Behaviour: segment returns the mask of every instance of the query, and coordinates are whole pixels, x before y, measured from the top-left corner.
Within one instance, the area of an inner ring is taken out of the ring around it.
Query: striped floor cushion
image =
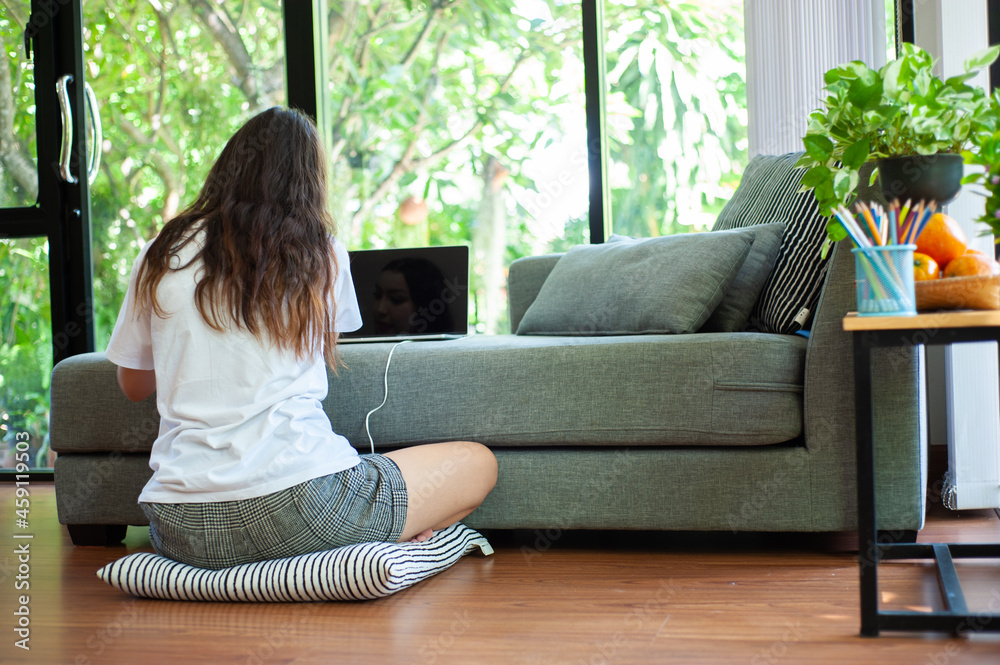
[[[480,533],[459,523],[437,533],[430,539],[421,543],[367,543],[283,559],[252,563],[219,570],[198,569],[149,552],[131,554],[101,568],[97,574],[102,580],[136,597],[170,600],[277,602],[375,599],[397,592],[450,567],[466,554],[478,548],[484,556],[493,553],[492,547]]]

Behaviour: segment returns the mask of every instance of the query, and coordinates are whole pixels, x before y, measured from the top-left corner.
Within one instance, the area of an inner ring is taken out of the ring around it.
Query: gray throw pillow
[[[770,274],[779,251],[785,226],[783,222],[756,225],[751,229],[735,229],[724,231],[713,231],[713,233],[742,233],[751,232],[750,238],[753,244],[740,270],[717,307],[698,332],[735,332],[743,330]],[[613,233],[607,242],[618,242],[623,241],[636,242],[638,239]]]
[[[756,233],[751,249],[739,272],[719,305],[698,332],[736,332],[744,329],[771,273],[780,249],[785,225],[782,221],[758,225],[747,229],[735,229],[727,231],[717,231],[713,233],[744,233],[751,230]]]
[[[537,297],[525,313],[516,334],[555,335],[612,335],[689,333],[697,331],[718,305],[738,273],[753,243],[753,236],[742,234],[694,233],[641,240],[615,242],[574,247],[560,258],[543,284]]]

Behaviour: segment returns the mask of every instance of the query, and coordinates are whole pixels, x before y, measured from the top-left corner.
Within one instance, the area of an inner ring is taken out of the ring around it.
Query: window
[[[230,136],[251,116],[271,106],[285,104],[283,23],[280,3],[231,1],[215,3],[109,3],[87,0],[83,3],[85,72],[97,98],[103,129],[102,168],[90,189],[94,272],[94,302],[97,351],[106,348],[126,289],[131,266],[142,245],[157,234],[161,226],[195,198],[208,171]]]
[[[884,12],[886,29],[885,32],[886,54],[886,62],[893,60],[897,57],[897,50],[896,46],[898,29],[897,24],[896,0],[884,0]]]
[[[196,194],[208,170],[227,139],[248,117],[268,106],[285,103],[283,23],[281,2],[230,1],[206,3],[154,2],[111,3],[87,0],[83,2],[82,58],[84,77],[96,94],[103,137],[101,168],[89,189],[92,248],[89,259],[69,238],[53,278],[71,286],[93,263],[93,301],[97,351],[105,348],[122,302],[131,265],[141,246]],[[0,457],[0,467],[10,468],[14,446],[29,433],[32,468],[52,466],[48,447],[49,384],[54,350],[66,352],[66,339],[79,345],[81,329],[77,320],[62,321],[67,307],[82,319],[91,314],[77,311],[86,300],[63,291],[54,311],[49,272],[49,245],[59,239],[57,203],[37,200],[39,174],[35,149],[36,124],[33,64],[24,54],[24,28],[28,24],[29,2],[25,0],[0,5],[0,38],[6,58],[0,82],[0,232],[15,236],[0,239]],[[48,26],[80,7],[79,0],[57,17],[43,15],[37,26]],[[74,45],[60,42],[61,57],[72,59]],[[53,54],[35,52],[35,60],[49,62]]]
[[[519,0],[515,2],[447,3],[392,0],[375,5],[331,0],[329,80],[332,110],[332,200],[341,235],[351,249],[464,244],[471,247],[472,260],[470,324],[479,332],[507,332],[506,267],[516,257],[561,250],[588,240],[587,203],[588,184],[581,16],[579,0]]]
[[[733,191],[747,157],[741,0],[666,3],[653,0],[486,0],[477,3],[401,0],[374,3],[328,0],[328,61],[320,64],[327,82],[331,202],[341,237],[350,248],[468,244],[473,256],[471,324],[479,333],[507,332],[506,268],[517,257],[562,251],[590,240],[587,107],[583,46],[604,39],[608,179],[614,232],[643,236],[706,228]],[[0,358],[3,362],[0,411],[7,414],[7,428],[38,426],[38,450],[44,453],[54,320],[66,319],[68,295],[49,309],[48,251],[73,253],[64,284],[92,268],[96,350],[105,348],[123,298],[130,267],[141,246],[193,198],[225,141],[248,117],[273,104],[286,104],[284,18],[281,1],[225,0],[209,3],[72,1],[69,7],[83,7],[83,76],[95,91],[103,134],[101,167],[89,189],[91,253],[56,246],[54,212],[35,202],[38,188],[33,63],[24,56],[23,33],[31,3],[17,0],[0,5],[0,38],[7,60],[0,91],[0,209],[34,214],[30,227],[7,214],[2,230],[17,229],[0,247],[0,272],[11,285],[0,297]],[[584,19],[598,6],[605,19],[596,34],[584,35]]]
[[[351,2],[331,2],[329,79],[333,120],[333,197],[342,234],[351,248],[468,244],[473,253],[471,326],[482,333],[506,332],[505,267],[517,257],[562,250],[589,240],[587,150],[581,8],[579,0],[526,0],[488,5],[424,3],[396,0],[373,7]],[[604,11],[608,84],[606,116],[611,161],[609,170],[614,232],[647,237],[709,227],[734,190],[747,157],[741,0],[715,0],[709,3],[665,3],[652,0],[607,0]]]
[[[610,160],[608,177],[611,194],[612,228],[615,233],[641,237],[666,235],[710,228],[735,189],[747,160],[747,126],[742,0],[713,0],[699,3],[646,0],[606,0],[604,14],[608,90],[606,112]]]

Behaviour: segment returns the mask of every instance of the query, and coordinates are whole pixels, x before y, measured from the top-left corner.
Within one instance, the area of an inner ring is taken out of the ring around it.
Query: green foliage
[[[427,202],[432,212],[440,214],[457,201],[475,212],[483,188],[482,167],[490,156],[498,157],[510,171],[512,180],[532,186],[523,176],[522,168],[545,138],[563,134],[559,108],[580,101],[569,99],[569,89],[582,90],[582,79],[570,86],[559,82],[558,75],[565,62],[579,58],[580,26],[578,2],[567,0],[544,0],[521,10],[499,0],[435,4],[390,0],[373,11],[356,1],[330,1],[332,54],[330,72],[331,99],[335,110],[331,151],[334,173],[332,198],[342,230],[352,246],[362,248],[391,246],[395,212],[403,198],[428,190]]]
[[[994,242],[1000,242],[1000,91],[994,91],[989,111],[995,123],[993,131],[979,134],[974,142],[974,149],[962,152],[966,163],[983,167],[982,169],[963,178],[963,184],[977,184],[982,188],[977,191],[986,197],[984,214],[976,220],[985,224],[987,228],[982,231],[982,235],[994,235]]]
[[[52,366],[52,347],[48,260],[48,243],[43,239],[29,238],[25,239],[0,239],[0,282],[5,286],[0,292],[0,372],[0,441],[13,442],[15,434],[28,432],[35,452],[44,447],[47,433],[49,380]],[[5,445],[0,456],[8,451]]]
[[[429,237],[434,243],[461,242],[477,247],[477,240],[491,221],[476,211],[486,192],[484,165],[493,156],[509,170],[506,186],[518,204],[505,206],[506,264],[519,256],[546,252],[587,241],[586,202],[587,184],[580,14],[577,0],[542,0],[533,3],[461,2],[428,13],[428,3],[392,1],[366,11],[358,2],[331,1],[331,57],[333,196],[342,235],[355,247],[387,247],[411,238],[401,233],[395,211],[407,196],[424,197],[430,210]],[[612,158],[611,181],[615,232],[656,236],[710,225],[735,188],[746,153],[745,101],[740,2],[718,3],[725,11],[714,13],[695,3],[635,3],[606,5],[609,80],[613,78],[608,110]],[[486,294],[482,275],[474,268],[471,284],[477,304],[504,294]],[[447,219],[463,232],[439,235],[439,219]],[[471,322],[480,328],[479,306]],[[476,253],[473,268],[482,264]]]
[[[710,226],[732,194],[747,159],[746,96],[741,2],[715,3],[708,7],[688,2],[606,5],[608,36],[610,175],[615,233],[639,236],[667,235]]]
[[[962,74],[943,80],[933,74],[934,61],[928,53],[911,44],[903,44],[902,55],[876,71],[857,60],[830,70],[824,75],[826,95],[823,108],[811,113],[807,133],[803,138],[805,154],[797,164],[808,169],[803,178],[802,190],[813,190],[823,215],[831,215],[833,208],[846,203],[858,185],[860,168],[865,163],[883,157],[920,154],[925,155],[949,152],[960,153],[968,149],[980,135],[991,133],[996,124],[995,115],[989,112],[990,101],[984,89],[968,85],[967,81],[995,60],[1000,52],[1000,46],[995,46],[967,60]]]

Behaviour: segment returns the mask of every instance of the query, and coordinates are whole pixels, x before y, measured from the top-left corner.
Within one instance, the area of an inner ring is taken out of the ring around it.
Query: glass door
[[[86,185],[75,175],[83,171],[86,183],[86,164],[77,157],[85,153],[84,118],[75,112],[84,108],[82,78],[66,55],[74,41],[66,38],[78,23],[70,7],[40,9],[39,3],[26,0],[0,1],[0,42],[3,62],[0,68],[0,470],[25,471],[52,467],[48,436],[49,378],[55,361],[93,345],[88,319],[89,281],[69,276],[87,273],[85,252],[67,252],[67,248],[80,247],[87,234]]]

